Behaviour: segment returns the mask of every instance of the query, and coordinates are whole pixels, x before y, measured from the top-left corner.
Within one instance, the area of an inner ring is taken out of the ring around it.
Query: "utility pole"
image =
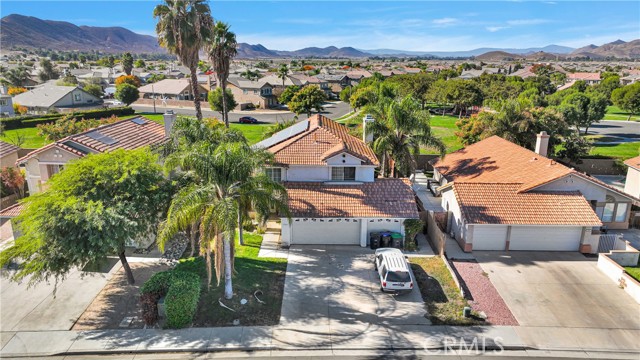
[[[152,82],[153,103],[153,111],[155,115],[156,112],[156,95],[154,90],[154,86]]]

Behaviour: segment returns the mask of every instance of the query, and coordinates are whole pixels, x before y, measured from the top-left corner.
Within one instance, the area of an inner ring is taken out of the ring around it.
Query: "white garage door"
[[[326,244],[349,245],[360,245],[360,223],[355,221],[342,221],[338,222],[334,219],[331,223],[325,219],[324,223],[317,220],[314,222],[310,220],[305,222],[301,221],[293,221],[292,225],[291,244]]]
[[[472,250],[497,250],[501,251],[505,250],[506,244],[507,226],[490,226],[474,225],[473,228]]]
[[[557,227],[535,226],[513,226],[511,232],[510,243],[509,250],[516,250],[551,251],[578,251],[579,249],[582,227]]]

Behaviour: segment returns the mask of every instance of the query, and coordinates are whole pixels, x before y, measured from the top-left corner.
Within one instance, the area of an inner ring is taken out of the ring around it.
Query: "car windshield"
[[[412,279],[411,278],[408,272],[399,271],[397,272],[388,272],[387,274],[386,281],[391,282],[408,282]]]

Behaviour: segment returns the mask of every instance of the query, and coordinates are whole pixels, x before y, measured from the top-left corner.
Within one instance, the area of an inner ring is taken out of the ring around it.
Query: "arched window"
[[[618,203],[613,196],[607,195],[606,198],[606,202],[603,210],[602,221],[605,222],[625,222],[629,204],[627,203]]]

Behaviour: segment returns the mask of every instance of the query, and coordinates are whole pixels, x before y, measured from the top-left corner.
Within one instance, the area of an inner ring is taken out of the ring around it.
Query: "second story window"
[[[81,94],[79,93],[75,93],[74,96],[74,101],[79,101],[77,102],[81,101]]]
[[[270,177],[272,181],[281,182],[282,180],[282,169],[280,168],[266,168],[265,171],[266,175]]]
[[[332,167],[331,172],[331,180],[334,181],[355,181],[355,177],[356,169],[355,167]]]

